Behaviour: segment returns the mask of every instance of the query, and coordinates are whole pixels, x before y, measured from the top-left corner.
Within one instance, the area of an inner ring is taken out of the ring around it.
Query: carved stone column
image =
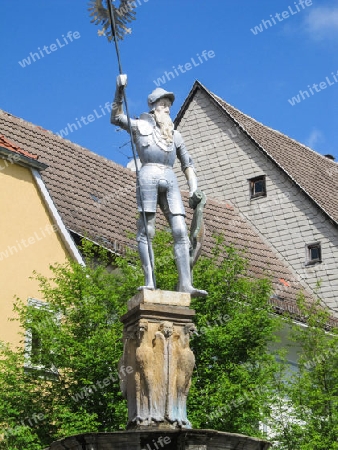
[[[190,302],[190,295],[186,293],[142,290],[128,302],[128,312],[120,319],[124,324],[124,352],[119,364],[119,373],[124,375],[121,380],[121,390],[128,403],[128,428],[148,426],[174,428],[192,428],[186,413],[186,401],[191,382],[191,378],[195,362],[194,355],[189,346],[190,336],[197,331],[192,321],[195,312],[189,308]]]

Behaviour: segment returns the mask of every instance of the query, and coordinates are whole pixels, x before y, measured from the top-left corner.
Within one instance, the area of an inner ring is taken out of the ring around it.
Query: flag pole
[[[139,191],[140,201],[145,232],[148,245],[148,251],[151,268],[154,287],[156,290],[156,282],[154,270],[154,264],[152,255],[149,235],[147,227],[146,214],[144,208],[144,204],[143,199],[142,192],[139,180],[139,171],[137,163],[136,148],[133,135],[131,126],[131,122],[126,93],[124,88],[123,91],[123,96],[128,124],[131,140],[131,144],[136,174],[136,186]],[[111,0],[107,0],[108,7],[108,11],[111,25],[112,35],[114,41],[118,64],[120,74],[123,74],[120,54],[117,35],[116,30],[116,26],[115,17]]]

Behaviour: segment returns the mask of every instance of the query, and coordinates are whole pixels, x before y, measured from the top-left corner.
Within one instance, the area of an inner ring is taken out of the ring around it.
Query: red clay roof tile
[[[22,155],[32,159],[37,160],[38,158],[38,156],[32,154],[27,151],[23,150],[19,147],[6,138],[5,137],[4,135],[0,135],[0,146],[5,148],[11,151]]]

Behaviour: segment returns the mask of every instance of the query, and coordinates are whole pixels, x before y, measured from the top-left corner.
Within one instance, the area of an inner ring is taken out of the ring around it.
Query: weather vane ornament
[[[90,0],[88,10],[92,18],[91,23],[95,23],[97,25],[102,25],[102,29],[97,33],[100,35],[105,35],[110,43],[113,40],[123,40],[124,36],[131,33],[131,29],[127,26],[131,21],[135,20],[136,13],[134,9],[136,8],[136,2],[128,0],[121,0],[118,8],[109,0]],[[115,26],[112,26],[112,15],[114,15]]]

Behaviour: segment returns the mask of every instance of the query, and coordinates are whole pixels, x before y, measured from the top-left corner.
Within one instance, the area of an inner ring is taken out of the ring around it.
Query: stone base
[[[145,426],[172,429],[191,428],[186,411],[186,400],[190,385],[195,359],[189,345],[190,336],[197,331],[192,321],[195,312],[189,308],[191,294],[157,290],[142,290],[128,302],[128,312],[120,319],[124,325],[123,340],[124,353],[119,363],[119,371],[124,373],[121,377],[120,385],[122,392],[128,403],[128,429],[139,429]]]
[[[227,450],[268,450],[272,444],[256,438],[252,438],[242,435],[216,431],[212,430],[173,430],[159,431],[147,430],[145,431],[126,431],[111,433],[88,433],[70,437],[54,442],[47,450],[136,450],[218,450],[222,449]]]
[[[144,289],[139,292],[127,302],[128,310],[130,310],[137,306],[141,304],[154,304],[161,305],[176,306],[189,307],[190,305],[191,297],[189,293],[175,292],[171,291],[155,290]]]
[[[136,324],[141,319],[149,320],[150,322],[159,324],[162,321],[172,321],[177,326],[182,326],[191,321],[195,314],[195,311],[189,308],[191,299],[190,294],[178,292],[155,290],[154,291],[145,289],[139,292],[127,302],[128,312],[120,318],[121,322],[125,325],[125,328]]]

